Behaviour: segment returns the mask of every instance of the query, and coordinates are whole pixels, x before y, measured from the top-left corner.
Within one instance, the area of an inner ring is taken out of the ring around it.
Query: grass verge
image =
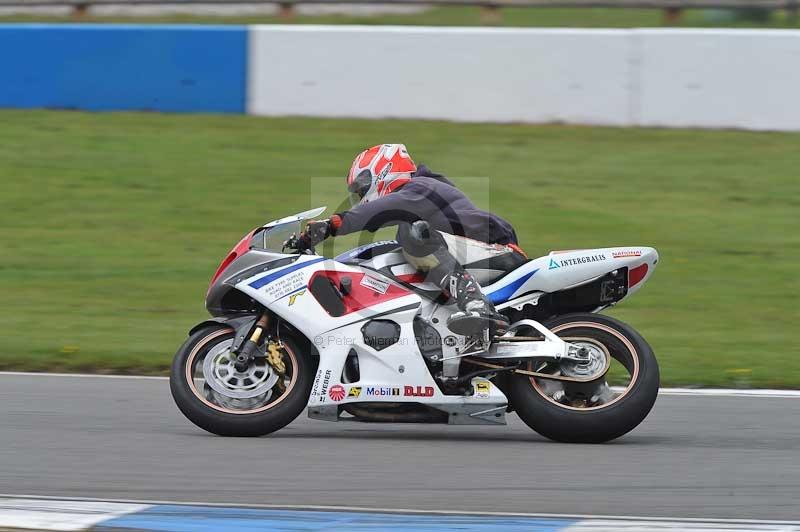
[[[335,24],[398,25],[454,26],[570,27],[589,28],[672,27],[786,28],[800,28],[800,18],[782,10],[759,12],[754,16],[745,16],[740,12],[729,12],[718,10],[686,10],[677,22],[666,22],[662,11],[657,9],[561,8],[500,8],[489,21],[478,7],[436,7],[416,13],[404,14],[378,14],[374,15],[352,14],[298,15],[289,19],[275,15],[249,15],[231,16],[175,14],[134,16],[130,15],[96,16],[90,15],[81,17],[37,15],[0,15],[0,22],[57,22],[120,23],[181,23],[206,24]]]
[[[0,111],[0,336],[0,369],[162,373],[192,324],[204,318],[203,298],[209,278],[226,251],[251,227],[280,216],[341,198],[342,178],[308,179],[315,176],[343,176],[357,150],[380,141],[405,141],[416,158],[455,178],[483,205],[513,221],[530,256],[544,254],[550,249],[626,245],[654,245],[663,258],[654,278],[634,299],[611,312],[640,330],[658,353],[665,385],[800,387],[800,352],[793,337],[799,320],[800,198],[800,134],[741,132],[467,124],[159,114]],[[336,243],[339,250],[354,243],[352,239]],[[486,176],[490,180],[472,180],[460,176]]]

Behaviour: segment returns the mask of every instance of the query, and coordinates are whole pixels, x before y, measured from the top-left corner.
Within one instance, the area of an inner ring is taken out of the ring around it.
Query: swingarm
[[[495,338],[487,351],[466,353],[464,360],[476,365],[499,370],[511,371],[520,374],[549,379],[576,382],[586,382],[594,380],[608,372],[610,361],[610,354],[604,346],[601,351],[604,359],[599,365],[600,369],[589,375],[568,375],[538,372],[529,370],[534,366],[541,367],[549,363],[564,363],[575,366],[589,365],[594,363],[589,348],[572,344],[569,340],[585,340],[578,338],[570,338],[562,339],[538,322],[530,319],[525,319],[516,322],[509,327],[509,331],[506,335]],[[524,328],[534,329],[541,336],[522,336],[515,333]],[[518,365],[512,366],[489,363],[494,360],[509,361],[514,359]],[[521,362],[527,362],[528,369],[520,369]]]

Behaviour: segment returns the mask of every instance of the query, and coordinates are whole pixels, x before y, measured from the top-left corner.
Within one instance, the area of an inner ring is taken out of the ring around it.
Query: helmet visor
[[[348,186],[348,190],[350,193],[351,204],[355,204],[361,201],[372,185],[372,178],[370,170],[364,170],[356,176],[356,177]]]

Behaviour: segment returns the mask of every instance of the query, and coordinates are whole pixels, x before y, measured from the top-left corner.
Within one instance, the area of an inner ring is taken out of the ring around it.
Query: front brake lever
[[[296,251],[300,251],[297,245],[298,240],[293,233],[288,239],[284,241],[282,245],[281,252],[285,252],[287,249]]]
[[[299,254],[315,254],[314,246],[308,247],[302,246],[303,240],[299,238],[294,234],[284,242],[282,246],[282,252],[286,250],[287,248],[295,251]]]

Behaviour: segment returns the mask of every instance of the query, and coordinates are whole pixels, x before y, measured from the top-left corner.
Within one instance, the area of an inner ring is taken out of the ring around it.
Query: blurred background
[[[639,294],[611,313],[632,324],[651,342],[660,361],[663,385],[796,388],[800,383],[800,352],[793,337],[798,321],[800,238],[800,30],[796,0],[560,0],[341,2],[233,3],[79,0],[0,0],[0,335],[0,370],[164,374],[189,328],[205,316],[203,300],[208,281],[227,250],[255,225],[321,204],[338,207],[345,197],[344,178],[354,155],[367,146],[383,142],[405,142],[415,160],[445,174],[514,225],[529,256],[541,256],[554,249],[632,245],[656,246],[662,258],[655,276]],[[342,238],[332,253],[356,243]],[[477,183],[489,183],[489,190],[470,190]]]
[[[0,15],[8,22],[96,21],[101,22],[127,22],[138,21],[148,23],[171,22],[202,23],[308,23],[323,24],[398,25],[549,27],[590,27],[613,28],[642,27],[719,27],[764,28],[798,28],[798,6],[797,0],[396,0],[390,1],[354,0],[290,0],[279,2],[264,0],[249,0],[241,2],[227,2],[208,0],[174,0],[168,3],[157,0],[0,0]]]

